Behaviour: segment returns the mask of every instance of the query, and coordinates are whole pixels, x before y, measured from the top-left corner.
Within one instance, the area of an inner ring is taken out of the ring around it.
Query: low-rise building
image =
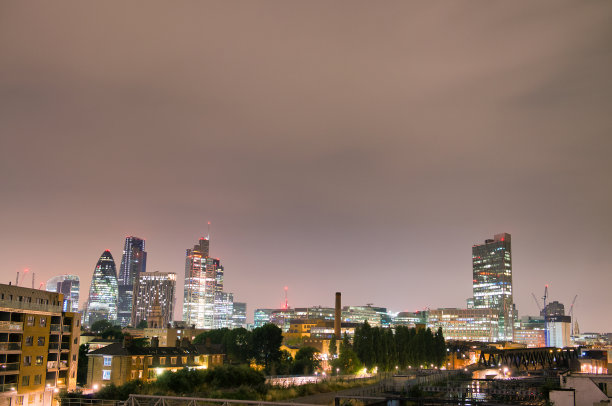
[[[219,345],[190,344],[187,340],[183,340],[180,346],[172,347],[157,346],[157,340],[153,339],[150,347],[141,347],[131,346],[127,339],[122,343],[115,343],[88,353],[87,387],[95,391],[109,384],[121,385],[133,380],[153,381],[161,374],[167,371],[175,372],[182,368],[205,369],[224,364],[224,355]]]
[[[498,313],[491,309],[473,308],[464,309],[450,308],[441,308],[428,311],[428,326],[435,330],[441,326],[445,340],[455,340],[472,341],[489,342],[495,340],[498,323]]]

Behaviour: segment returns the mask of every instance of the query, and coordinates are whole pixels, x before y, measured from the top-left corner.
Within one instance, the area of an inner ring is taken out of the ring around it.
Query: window
[[[29,386],[29,381],[30,377],[28,376],[23,376],[22,379],[22,386]]]
[[[40,325],[42,327],[46,327],[47,323],[47,321],[46,317],[40,317],[40,321],[39,319]]]
[[[33,336],[27,336],[25,341],[25,345],[28,346],[32,346],[33,344]]]
[[[198,363],[200,362],[200,358],[199,356],[195,356],[194,359],[194,363]]]
[[[37,345],[40,346],[44,346],[45,344],[45,338],[44,336],[40,336],[39,338],[38,336]]]
[[[35,365],[39,366],[43,364],[44,356],[40,355],[41,356],[36,356],[35,363]]]
[[[73,342],[73,344],[77,344],[78,338],[75,338]]]
[[[172,365],[176,365],[177,361],[177,357],[171,357],[171,363]]]
[[[72,359],[72,361],[76,361],[76,354],[73,354]]]
[[[139,370],[138,374],[138,378],[141,379],[143,374],[143,371],[141,370]]]
[[[23,358],[23,362],[24,366],[30,366],[31,364],[31,356],[24,356]]]
[[[152,365],[153,363],[153,357],[149,357],[148,360],[148,365]]]
[[[112,357],[110,356],[104,356],[103,359],[103,365],[106,366],[111,366],[112,364]]]
[[[35,316],[27,316],[26,322],[27,324],[27,326],[34,326],[35,320]]]
[[[109,370],[103,370],[102,377],[103,380],[110,380],[111,378],[111,371]]]
[[[16,405],[18,406],[22,406],[24,402],[23,403],[24,398],[22,394],[21,396],[17,396],[16,399]]]
[[[34,385],[38,385],[41,384],[41,375],[35,375],[34,380]]]
[[[166,357],[160,357],[160,365],[165,365],[166,363]]]
[[[182,357],[182,364],[186,364],[187,362],[187,357]]]

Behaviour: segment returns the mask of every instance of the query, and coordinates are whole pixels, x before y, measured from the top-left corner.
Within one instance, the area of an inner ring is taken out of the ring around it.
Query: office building
[[[65,274],[65,275],[54,276],[47,281],[46,286],[46,291],[53,292],[62,293],[64,296],[63,311],[78,312],[80,288],[80,281],[78,276]]]
[[[75,390],[80,330],[80,313],[63,312],[64,294],[9,285],[0,284],[0,405],[15,405],[51,406],[56,391],[63,390]]]
[[[485,308],[479,309],[475,308],[469,309],[445,308],[433,309],[428,311],[428,326],[435,331],[441,326],[445,340],[477,341],[486,342],[490,342],[497,332],[498,318],[498,314],[496,310]]]
[[[118,301],[117,318],[121,326],[125,327],[132,324],[132,313],[134,286],[140,274],[146,272],[146,266],[147,254],[145,250],[145,240],[134,236],[128,236],[125,240],[121,264],[118,275]]]
[[[88,301],[84,314],[84,325],[91,326],[95,321],[102,320],[107,320],[112,323],[117,322],[117,305],[118,287],[115,262],[109,250],[105,250],[96,264],[91,282]]]
[[[232,328],[246,328],[246,324],[247,304],[243,302],[233,302],[232,324]]]
[[[223,291],[224,283],[224,269],[218,258],[211,258],[209,254],[210,242],[208,238],[201,238],[193,248],[186,251],[183,315],[183,320],[189,325],[193,325],[198,328],[213,329],[230,326],[233,312],[233,295]]]
[[[472,246],[473,278],[473,301],[469,304],[477,309],[492,309],[498,314],[498,321],[497,332],[492,336],[492,341],[511,341],[513,337],[514,318],[515,312],[513,300],[512,281],[511,235],[507,233],[495,234],[494,239],[487,239],[484,244]]]
[[[547,336],[546,334],[547,346],[561,348],[567,347],[571,345],[571,339],[570,335],[571,325],[571,316],[557,315],[555,316],[547,316],[546,320]]]
[[[164,272],[144,272],[138,274],[135,282],[133,304],[131,319],[134,326],[136,326],[142,321],[150,321],[154,306],[159,306],[159,321],[155,323],[160,327],[165,326],[172,321],[175,301],[176,281],[176,274]]]

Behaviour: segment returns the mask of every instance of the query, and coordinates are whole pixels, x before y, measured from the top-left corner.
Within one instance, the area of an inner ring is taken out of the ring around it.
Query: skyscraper
[[[172,321],[175,301],[176,277],[176,273],[156,272],[147,272],[139,274],[134,287],[134,305],[132,311],[132,322],[134,326],[138,325],[142,320],[149,321],[154,305],[159,305],[160,311],[161,325],[156,327],[165,326]]]
[[[208,238],[201,238],[193,249],[186,250],[183,320],[189,325],[194,325],[198,328],[214,329],[231,322],[232,310],[230,303],[233,299],[231,295],[223,294],[223,288],[224,270],[218,258],[210,258],[209,253],[210,242]]]
[[[102,254],[95,267],[90,287],[89,296],[85,313],[84,324],[91,326],[95,321],[102,320],[107,320],[112,323],[117,320],[117,306],[118,286],[115,262],[109,250],[105,250]]]
[[[146,264],[147,254],[145,250],[145,240],[132,236],[127,236],[125,241],[118,281],[119,296],[118,303],[118,320],[122,327],[132,324],[132,313],[134,286],[139,274],[146,271]]]
[[[495,234],[494,239],[487,239],[484,244],[472,246],[473,276],[473,308],[492,309],[498,313],[498,324],[492,340],[497,341],[511,341],[513,337],[514,306],[513,302],[512,281],[511,235],[507,233]]]
[[[55,292],[64,294],[64,305],[63,311],[78,312],[79,301],[80,285],[79,277],[75,275],[70,275],[67,274],[55,276],[49,279],[46,284],[46,290],[50,292]]]

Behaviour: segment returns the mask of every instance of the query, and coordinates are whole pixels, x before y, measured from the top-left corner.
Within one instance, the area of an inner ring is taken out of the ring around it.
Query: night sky
[[[443,307],[464,307],[472,292],[471,246],[504,231],[512,234],[514,298],[520,315],[539,313],[530,293],[540,296],[548,283],[551,298],[569,305],[577,293],[575,312],[581,331],[612,332],[612,1],[552,1],[526,2],[478,1],[447,2],[287,1],[66,2],[6,1],[0,4],[0,241],[2,282],[15,281],[15,273],[27,267],[36,273],[36,285],[59,273],[80,275],[84,302],[95,265],[103,250],[110,249],[119,267],[125,235],[146,238],[149,271],[173,271],[179,275],[177,310],[181,309],[185,251],[207,232],[207,221],[211,221],[211,253],[226,266],[225,288],[239,301],[247,301],[250,320],[256,307],[280,307],[287,284],[290,306],[332,305],[334,292],[343,291],[343,305],[376,304],[396,311]]]

